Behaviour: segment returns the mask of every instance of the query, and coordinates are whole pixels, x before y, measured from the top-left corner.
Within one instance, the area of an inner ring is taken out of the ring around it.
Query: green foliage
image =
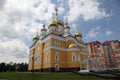
[[[5,72],[7,73],[3,72],[5,73],[0,73],[0,79],[16,80],[102,80],[104,79],[92,76],[83,76],[72,73],[34,73],[36,74],[29,73],[15,72]]]
[[[3,72],[10,71],[8,72],[13,71],[19,71],[23,72],[28,71],[28,64],[26,63],[15,63],[9,62],[11,63],[0,63],[0,72]]]

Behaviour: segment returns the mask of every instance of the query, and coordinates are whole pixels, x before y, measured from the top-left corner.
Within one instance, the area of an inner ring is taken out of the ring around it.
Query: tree
[[[0,72],[3,72],[7,71],[6,68],[6,64],[4,63],[0,63]]]
[[[28,71],[28,64],[26,63],[13,63],[11,62],[7,64],[5,63],[0,63],[0,72],[13,71],[20,71],[21,72]]]

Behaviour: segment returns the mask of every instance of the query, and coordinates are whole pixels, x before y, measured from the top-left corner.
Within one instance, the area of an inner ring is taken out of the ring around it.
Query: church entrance
[[[59,64],[55,64],[55,71],[58,72],[59,70]]]

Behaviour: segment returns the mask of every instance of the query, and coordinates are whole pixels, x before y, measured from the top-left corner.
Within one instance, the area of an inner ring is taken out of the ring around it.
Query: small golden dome
[[[36,34],[33,38],[34,41],[35,39],[38,40],[39,38],[38,34],[37,36]]]
[[[33,38],[33,40],[37,39],[38,40],[39,39],[38,32],[38,28],[36,28],[36,33]]]
[[[71,44],[67,47],[70,48],[76,48],[78,46],[75,44]]]
[[[75,37],[78,36],[82,37],[82,34],[80,32],[76,32],[75,35]]]
[[[67,22],[65,26],[63,27],[65,28],[69,28],[69,29],[71,28],[67,25],[69,24]]]
[[[45,25],[43,25],[43,28],[40,30],[43,31],[45,30],[46,31]]]

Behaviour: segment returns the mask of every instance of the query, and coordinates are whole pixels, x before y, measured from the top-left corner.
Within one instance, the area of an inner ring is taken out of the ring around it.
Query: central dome
[[[56,23],[56,21],[54,19],[49,22],[49,26],[57,26]]]
[[[50,21],[49,26],[53,26],[51,25],[57,26],[57,24],[62,25],[60,26],[64,26],[64,24],[62,20],[58,19],[54,19]]]

